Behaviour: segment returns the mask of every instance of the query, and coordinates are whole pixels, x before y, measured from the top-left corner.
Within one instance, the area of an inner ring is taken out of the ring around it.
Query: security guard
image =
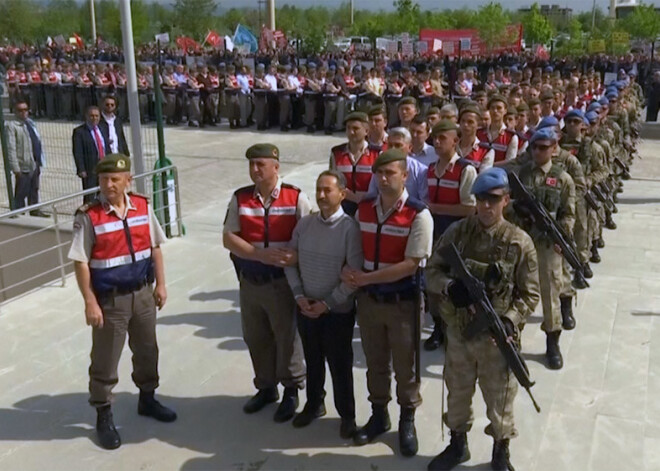
[[[575,185],[569,174],[551,160],[556,150],[558,139],[556,132],[550,128],[545,128],[535,132],[530,141],[532,161],[524,165],[518,174],[522,184],[530,190],[568,235],[572,236],[575,219]],[[543,314],[542,330],[546,332],[546,361],[550,369],[562,369],[563,360],[559,346],[559,340],[563,322],[560,306],[560,296],[563,285],[562,278],[562,266],[563,258],[547,235],[541,232],[528,220],[520,218],[520,225],[531,235],[537,250]]]
[[[517,156],[518,150],[518,138],[515,132],[508,130],[504,122],[504,117],[508,106],[506,98],[501,95],[491,95],[491,97],[488,102],[488,109],[491,119],[491,124],[487,127],[480,129],[477,133],[481,146],[489,149],[493,149],[495,153],[494,162],[494,166],[501,166],[512,160]]]
[[[298,405],[298,389],[303,389],[305,373],[302,358],[302,345],[296,329],[295,314],[296,302],[286,280],[283,268],[295,263],[294,252],[287,247],[298,220],[311,212],[311,205],[306,195],[299,189],[283,182],[279,175],[279,149],[271,144],[255,144],[246,151],[250,175],[254,184],[238,189],[230,200],[223,228],[223,242],[235,264],[240,283],[240,299],[243,334],[250,353],[255,374],[254,384],[258,391],[243,407],[245,413],[254,413],[279,399],[277,384],[282,383],[284,387],[284,396],[274,416],[275,422],[285,422],[292,418]]]
[[[353,112],[346,117],[345,123],[348,142],[332,148],[330,158],[329,168],[343,173],[347,182],[347,192],[346,197],[342,202],[342,207],[346,213],[352,216],[356,213],[358,205],[367,193],[373,175],[372,168],[381,150],[378,146],[368,144],[366,139],[368,130],[368,116],[362,112]]]
[[[450,226],[437,243],[427,268],[428,290],[440,299],[440,312],[447,325],[447,345],[444,376],[448,390],[448,408],[442,419],[451,431],[450,445],[430,463],[428,470],[448,470],[470,458],[466,436],[473,423],[472,400],[477,379],[485,401],[490,424],[485,429],[494,439],[491,467],[495,470],[513,469],[509,462],[509,440],[517,435],[513,418],[513,405],[517,390],[517,383],[510,372],[507,363],[487,331],[467,341],[462,334],[469,322],[469,306],[474,303],[461,282],[452,279],[450,270],[437,249],[454,242],[472,274],[486,283],[488,297],[512,338],[519,345],[521,332],[527,318],[535,309],[540,299],[537,256],[532,239],[523,230],[503,219],[503,211],[509,202],[508,181],[506,171],[500,168],[489,168],[478,176],[471,191],[476,197],[477,214],[466,218]]]
[[[399,444],[401,455],[412,456],[417,453],[418,444],[414,422],[415,409],[421,405],[420,386],[415,377],[416,350],[419,340],[416,336],[416,316],[420,315],[415,299],[419,294],[418,271],[421,263],[431,254],[433,217],[422,202],[409,198],[405,185],[407,173],[406,153],[398,149],[390,149],[379,155],[373,166],[374,176],[377,180],[379,195],[374,199],[366,199],[360,203],[356,217],[361,229],[364,264],[362,271],[345,268],[341,279],[350,286],[361,288],[357,300],[357,314],[367,366],[367,384],[373,413],[367,424],[355,433],[354,444],[364,445],[392,428],[387,407],[391,397],[391,366],[395,372],[397,397],[401,410],[399,425]]]
[[[72,245],[68,256],[74,263],[76,278],[85,303],[86,323],[92,326],[92,344],[89,388],[91,405],[97,408],[97,434],[102,448],[117,449],[122,442],[114,425],[111,409],[112,390],[118,381],[117,369],[127,332],[133,357],[133,380],[140,390],[137,414],[154,417],[158,421],[171,422],[177,419],[176,413],[158,402],[154,397],[154,391],[158,386],[158,348],[156,338],[156,310],[163,307],[167,298],[163,260],[160,245],[165,242],[165,236],[146,197],[128,192],[131,180],[129,158],[121,154],[110,154],[97,164],[96,171],[99,177],[100,193],[98,198],[80,208],[75,215]]]

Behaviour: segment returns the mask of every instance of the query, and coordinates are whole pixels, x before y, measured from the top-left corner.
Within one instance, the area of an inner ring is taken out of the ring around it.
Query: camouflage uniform
[[[439,298],[441,315],[447,324],[447,349],[444,376],[448,389],[448,408],[442,419],[452,431],[464,433],[470,430],[473,422],[472,402],[477,378],[485,401],[490,424],[485,432],[498,440],[513,438],[517,435],[513,417],[513,404],[518,385],[494,341],[486,331],[469,340],[465,340],[460,333],[469,322],[469,314],[465,308],[455,308],[446,295],[446,288],[451,280],[449,269],[436,249],[427,267],[428,290]],[[490,228],[483,228],[476,214],[452,224],[439,240],[436,247],[441,247],[454,242],[472,274],[485,281],[488,268],[496,265],[501,275],[498,280],[488,282],[488,294],[495,310],[499,315],[513,321],[518,342],[527,317],[534,311],[540,299],[537,258],[532,239],[522,230],[504,219]]]

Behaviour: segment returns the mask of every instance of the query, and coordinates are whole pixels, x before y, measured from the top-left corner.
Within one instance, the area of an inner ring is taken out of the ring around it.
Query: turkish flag
[[[223,39],[217,32],[213,31],[209,31],[205,39],[205,42],[209,44],[215,48],[219,48],[223,43]]]
[[[183,36],[176,38],[176,41],[177,44],[182,50],[187,51],[191,49],[195,51],[199,50],[199,44],[191,38]]]
[[[74,33],[74,37],[77,45],[80,49],[84,49],[85,47],[84,41],[82,39],[77,33]]]

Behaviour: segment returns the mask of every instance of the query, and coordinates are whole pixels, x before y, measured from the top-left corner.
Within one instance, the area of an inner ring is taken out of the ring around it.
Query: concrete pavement
[[[358,449],[338,437],[339,424],[328,382],[327,416],[302,430],[273,422],[274,405],[251,417],[242,414],[242,405],[253,392],[250,360],[241,336],[237,284],[227,253],[220,245],[220,226],[232,188],[249,183],[243,152],[248,145],[265,139],[264,133],[184,130],[168,130],[168,154],[180,168],[183,206],[187,236],[164,245],[169,291],[168,304],[159,315],[158,331],[161,354],[161,399],[179,412],[179,421],[165,425],[136,415],[137,392],[130,378],[130,352],[127,347],[122,358],[114,414],[124,445],[111,453],[94,444],[94,411],[85,403],[91,336],[83,316],[83,305],[72,277],[65,288],[50,287],[0,307],[0,469],[21,470],[43,469],[80,470],[113,469],[193,470],[328,469],[425,469],[428,461],[448,443],[448,431],[441,435],[442,352],[422,353],[422,405],[417,417],[420,455],[409,460],[397,457],[397,431],[386,434],[382,441]],[[520,436],[511,442],[512,460],[518,470],[652,470],[660,468],[660,379],[660,251],[656,234],[660,231],[660,144],[648,141],[639,146],[644,159],[635,163],[632,180],[626,183],[615,219],[620,229],[606,232],[602,263],[593,266],[595,274],[591,288],[580,292],[577,302],[577,329],[561,335],[566,367],[558,372],[543,367],[544,335],[540,330],[540,312],[533,316],[523,334],[523,349],[536,385],[532,390],[543,411],[537,415],[524,391],[517,396],[515,409]],[[313,199],[314,177],[326,166],[330,146],[342,139],[298,134],[275,134],[267,136],[282,149],[282,168],[287,180],[304,188]],[[488,421],[479,391],[475,396],[475,425],[469,436],[472,459],[462,469],[488,469],[492,440],[482,432]],[[369,417],[363,355],[357,328],[354,337],[356,394],[359,425]],[[393,402],[390,407],[395,430],[399,410]]]

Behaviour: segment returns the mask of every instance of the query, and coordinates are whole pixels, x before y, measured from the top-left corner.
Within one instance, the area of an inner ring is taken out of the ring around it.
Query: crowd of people
[[[187,96],[199,124],[217,123],[218,111],[227,105],[232,128],[247,125],[252,112],[258,128],[307,126],[308,131],[345,132],[348,141],[329,150],[329,166],[316,179],[316,199],[320,212],[311,214],[311,202],[300,189],[283,181],[279,174],[280,149],[269,143],[251,145],[246,152],[251,185],[237,189],[230,199],[223,229],[223,243],[230,253],[239,279],[242,330],[253,364],[256,393],[244,406],[244,412],[251,415],[280,400],[273,419],[301,429],[325,414],[325,362],[329,364],[341,438],[362,447],[392,428],[388,406],[392,398],[392,371],[399,408],[399,453],[412,457],[419,449],[414,415],[421,404],[419,364],[421,312],[428,312],[434,320],[434,332],[422,343],[427,352],[445,346],[444,380],[449,393],[442,419],[452,432],[449,445],[429,465],[430,470],[448,470],[470,459],[467,436],[473,424],[472,401],[477,380],[485,400],[489,424],[485,432],[493,437],[492,469],[511,470],[509,443],[517,434],[512,410],[521,368],[501,350],[519,351],[526,321],[540,303],[546,342],[545,363],[552,370],[562,369],[561,332],[577,328],[573,305],[577,290],[587,289],[605,243],[603,231],[616,229],[613,213],[635,155],[644,95],[637,81],[639,67],[621,68],[607,85],[596,69],[513,66],[488,68],[483,76],[471,66],[457,71],[456,80],[444,81],[442,67],[373,68],[367,71],[319,62],[304,65],[258,65],[253,78],[245,66],[207,70],[222,93],[202,95],[207,66],[198,71],[204,80],[195,79],[182,64],[163,72],[166,109],[183,109],[175,84],[184,82],[199,93]],[[113,422],[110,400],[121,349],[116,342],[128,333],[135,358],[133,379],[140,390],[139,413],[169,423],[177,416],[153,397],[158,378],[154,312],[166,302],[159,234],[148,201],[125,192],[130,181],[130,159],[114,151],[94,166],[101,179],[101,195],[78,211],[71,254],[86,305],[86,317],[94,332],[90,378],[90,403],[98,409],[97,434],[103,448],[116,449],[122,442]],[[352,339],[356,319],[366,360],[371,417],[363,427],[356,426]],[[500,320],[497,333],[484,317],[489,313]],[[306,387],[307,402],[299,412],[299,391]],[[95,137],[93,121],[86,130],[92,146]],[[138,311],[138,296],[151,306]],[[464,261],[457,267],[452,250]],[[153,297],[147,287],[157,281]]]

